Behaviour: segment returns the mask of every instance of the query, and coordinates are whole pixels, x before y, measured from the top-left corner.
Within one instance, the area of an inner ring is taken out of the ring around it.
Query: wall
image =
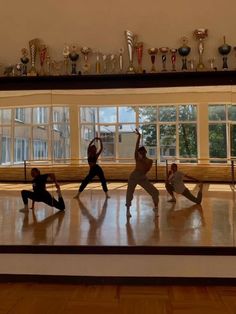
[[[1,43],[0,64],[18,63],[21,56],[21,48],[28,47],[28,41],[34,38],[41,38],[48,46],[52,59],[62,60],[62,51],[64,43],[75,43],[79,46],[88,46],[94,49],[99,49],[104,53],[116,53],[120,48],[125,46],[124,30],[129,29],[138,35],[138,39],[144,42],[145,53],[144,58],[145,68],[150,69],[150,61],[146,49],[150,47],[160,47],[167,46],[171,48],[177,48],[181,46],[181,37],[186,35],[189,39],[189,44],[192,48],[192,57],[197,57],[197,43],[191,33],[197,28],[209,28],[209,36],[205,43],[205,50],[204,54],[205,64],[208,65],[207,58],[215,56],[220,67],[222,63],[217,49],[223,42],[223,36],[226,35],[226,41],[233,46],[236,45],[236,40],[234,35],[235,27],[235,12],[236,4],[234,0],[227,0],[223,2],[219,0],[197,1],[182,0],[176,1],[165,1],[147,0],[143,2],[132,0],[118,0],[82,1],[71,0],[65,1],[49,0],[33,1],[27,0],[17,1],[9,0],[6,5],[2,5],[0,12],[1,27],[0,32]],[[236,67],[236,60],[233,52],[231,52],[229,64],[232,69]],[[160,69],[160,55],[156,66]],[[126,60],[128,54],[125,52]]]

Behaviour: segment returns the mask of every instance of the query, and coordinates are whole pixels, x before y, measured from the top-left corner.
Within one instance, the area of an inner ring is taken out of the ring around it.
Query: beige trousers
[[[153,200],[154,206],[157,206],[159,201],[159,192],[155,187],[148,179],[145,174],[143,174],[135,170],[130,174],[130,176],[128,180],[128,184],[126,196],[126,206],[130,208],[133,197],[134,192],[137,185],[139,185],[149,194],[150,194]]]

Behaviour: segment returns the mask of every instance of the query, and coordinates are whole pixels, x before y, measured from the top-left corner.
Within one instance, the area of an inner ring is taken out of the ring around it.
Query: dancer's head
[[[176,163],[172,163],[171,166],[171,170],[174,172],[176,172],[178,168]]]
[[[31,172],[31,176],[34,178],[39,175],[40,175],[40,170],[37,168],[32,168]]]
[[[96,154],[97,150],[97,147],[94,145],[90,145],[92,146],[89,146],[88,150],[89,154]]]
[[[139,154],[142,158],[145,157],[146,157],[147,152],[145,147],[143,146],[142,146],[138,148],[138,152]]]

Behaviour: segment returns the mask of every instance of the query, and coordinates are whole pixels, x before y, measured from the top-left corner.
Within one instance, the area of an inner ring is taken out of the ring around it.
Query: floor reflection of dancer
[[[95,137],[89,144],[87,151],[87,158],[90,169],[88,174],[84,179],[81,184],[77,193],[74,197],[75,198],[79,198],[80,194],[85,188],[92,180],[95,176],[98,176],[101,182],[103,190],[104,191],[107,198],[109,198],[107,185],[103,170],[102,169],[97,163],[97,161],[103,149],[103,144],[101,139],[97,137]],[[100,142],[100,148],[97,152],[97,147],[93,144],[96,140]]]
[[[167,191],[171,196],[170,202],[176,202],[176,198],[175,197],[174,192],[181,194],[191,201],[197,204],[200,204],[202,200],[202,192],[203,184],[199,182],[199,180],[185,174],[178,170],[177,164],[173,163],[172,165],[171,163],[171,169],[168,173],[168,177],[166,183],[166,187]],[[184,178],[186,178],[200,183],[199,187],[199,191],[196,197],[191,193],[184,183]]]
[[[34,206],[34,202],[42,202],[48,205],[56,208],[60,210],[64,210],[65,206],[64,201],[62,197],[60,187],[58,183],[54,174],[52,173],[45,174],[41,175],[40,170],[37,168],[33,168],[31,171],[31,175],[33,178],[32,185],[33,183],[33,191],[26,190],[22,190],[21,193],[24,205],[24,208],[20,211],[25,212],[29,211],[28,207],[28,199],[31,199],[33,202],[32,207]],[[55,199],[46,189],[46,183],[48,179],[49,177],[55,184],[57,190],[58,196],[58,200]]]
[[[154,205],[154,210],[158,213],[159,192],[155,187],[148,179],[146,175],[149,170],[151,169],[153,161],[150,159],[146,157],[147,152],[144,146],[139,147],[140,143],[141,134],[139,132],[137,128],[135,131],[138,137],[137,138],[135,150],[135,159],[136,165],[134,170],[130,175],[129,179],[128,180],[128,184],[126,196],[127,217],[131,217],[130,209],[131,203],[136,186],[137,185],[139,185],[145,189],[152,197]]]

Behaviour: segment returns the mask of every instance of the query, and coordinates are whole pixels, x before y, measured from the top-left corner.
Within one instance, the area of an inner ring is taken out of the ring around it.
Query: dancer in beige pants
[[[159,192],[155,187],[148,179],[146,176],[147,172],[151,169],[153,161],[150,159],[146,157],[147,152],[144,146],[139,147],[141,135],[137,129],[136,128],[135,133],[138,135],[135,150],[135,157],[136,165],[134,170],[130,175],[129,179],[128,180],[128,184],[126,196],[127,218],[131,217],[130,209],[131,203],[135,189],[136,185],[139,185],[145,189],[152,197],[154,205],[154,210],[158,213]]]
[[[191,201],[197,204],[200,204],[202,200],[202,192],[203,184],[201,183],[196,179],[185,174],[178,170],[177,164],[173,163],[171,166],[171,170],[169,171],[168,176],[166,183],[166,188],[168,193],[170,194],[171,198],[168,202],[176,202],[176,199],[173,192],[175,192],[179,194],[181,194]],[[199,191],[196,197],[194,196],[184,184],[184,178],[186,178],[200,183],[199,186]]]

